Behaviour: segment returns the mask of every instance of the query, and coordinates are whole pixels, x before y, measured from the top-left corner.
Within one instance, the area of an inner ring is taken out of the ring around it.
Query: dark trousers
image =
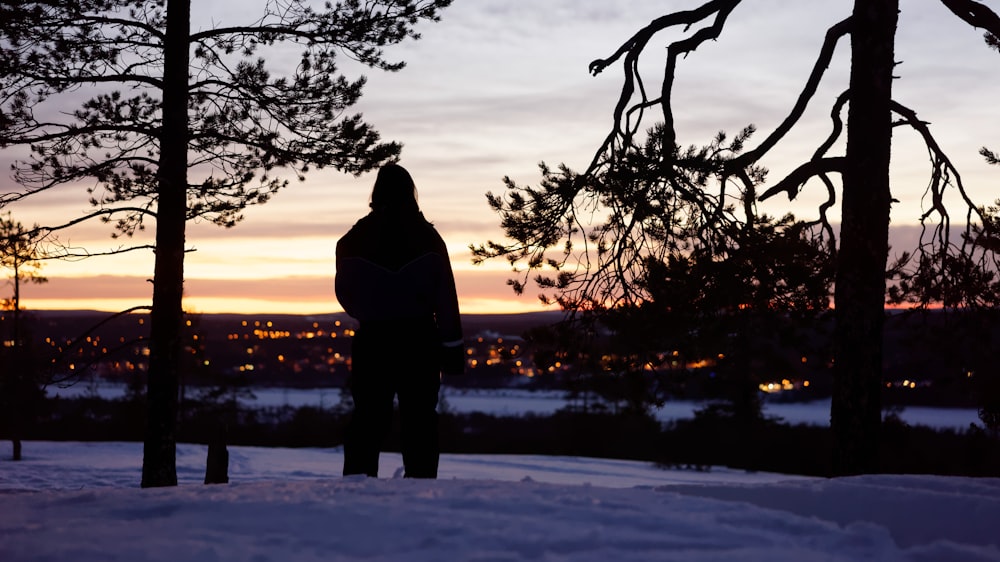
[[[440,345],[436,329],[432,323],[401,323],[397,325],[372,327],[363,325],[357,330],[352,343],[352,364],[349,384],[354,403],[354,410],[347,429],[344,446],[344,475],[359,474],[377,477],[379,455],[385,438],[391,429],[394,397],[398,400],[400,417],[400,437],[405,476],[412,478],[436,478],[439,457],[438,418],[436,410],[440,385],[440,371],[437,352]]]

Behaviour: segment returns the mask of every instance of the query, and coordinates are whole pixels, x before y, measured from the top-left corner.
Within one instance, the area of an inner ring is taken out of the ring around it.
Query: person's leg
[[[390,429],[392,417],[394,391],[391,382],[380,367],[382,359],[372,350],[368,349],[366,338],[359,332],[352,346],[352,371],[349,384],[354,404],[354,408],[351,419],[346,429],[344,448],[343,475],[365,474],[371,477],[377,477],[379,456],[383,442]]]
[[[440,376],[435,366],[424,366],[415,371],[404,374],[399,383],[398,394],[401,424],[400,431],[402,454],[406,478],[436,478],[439,460],[439,450],[438,415],[436,409],[440,384]]]

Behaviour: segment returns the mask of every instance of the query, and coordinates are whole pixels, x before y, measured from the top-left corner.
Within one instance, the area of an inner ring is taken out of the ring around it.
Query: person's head
[[[379,170],[370,198],[370,206],[373,210],[396,211],[418,211],[417,194],[414,182],[407,170],[397,164],[387,164]]]

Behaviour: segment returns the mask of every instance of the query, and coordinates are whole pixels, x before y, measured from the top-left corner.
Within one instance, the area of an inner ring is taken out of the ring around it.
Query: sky
[[[216,562],[235,561],[391,560],[398,561],[596,561],[899,562],[983,562],[1000,560],[996,527],[1000,517],[1000,479],[909,475],[877,475],[832,479],[746,472],[713,466],[710,471],[665,470],[643,462],[568,457],[501,455],[443,455],[438,481],[394,478],[401,462],[398,454],[383,454],[379,479],[338,475],[343,461],[341,449],[273,449],[230,447],[230,484],[203,486],[205,446],[178,444],[178,487],[143,490],[138,488],[141,443],[25,442],[23,461],[9,462],[9,442],[0,443],[0,488],[4,509],[0,511],[0,558],[21,562],[59,560],[86,562],[121,560]]]
[[[387,139],[404,143],[401,162],[416,180],[422,209],[446,240],[456,275],[462,310],[467,313],[535,311],[542,309],[532,288],[518,298],[505,283],[511,274],[504,259],[473,266],[468,245],[503,240],[498,217],[486,204],[485,192],[502,192],[504,175],[522,184],[537,184],[539,161],[584,169],[611,126],[611,113],[623,80],[617,63],[594,78],[587,71],[590,60],[606,57],[646,23],[668,11],[696,8],[701,0],[609,2],[605,0],[456,0],[438,22],[419,25],[423,38],[388,49],[388,58],[407,61],[407,67],[396,74],[364,69],[369,82],[357,110]],[[247,210],[244,221],[230,230],[206,224],[189,224],[185,305],[192,312],[288,313],[315,314],[342,310],[333,295],[334,250],[337,239],[366,211],[373,173],[357,178],[331,171],[313,172],[264,205]],[[734,132],[753,122],[761,139],[787,114],[812,66],[827,28],[851,14],[851,0],[755,0],[745,2],[732,14],[719,41],[705,44],[678,65],[674,99],[679,143],[704,145],[719,130]],[[1000,168],[987,166],[977,152],[984,144],[1000,152],[1000,112],[993,110],[1000,85],[1000,54],[986,48],[981,33],[959,20],[935,0],[902,0],[896,52],[895,98],[929,122],[943,149],[950,155],[978,204],[989,204],[1000,196]],[[48,284],[24,287],[22,298],[26,308],[119,310],[150,303],[153,254],[137,252],[124,255],[45,264]],[[843,42],[802,122],[763,163],[770,171],[771,183],[809,157],[829,128],[829,104],[846,88],[850,52]],[[901,251],[913,237],[928,176],[928,156],[913,134],[900,127],[894,137],[893,194],[901,202],[893,207],[894,246]],[[8,208],[19,222],[44,224],[77,217],[89,209],[84,187],[68,186],[41,199]],[[244,0],[215,0],[194,3],[194,28],[251,17]],[[824,193],[814,185],[792,202],[776,197],[761,208],[768,213],[811,217]],[[71,245],[99,251],[118,247],[107,225],[93,224],[74,229],[62,238]],[[684,36],[679,29],[651,44],[642,62],[647,84],[658,85],[664,45]],[[0,192],[18,188],[9,177],[0,175]],[[6,171],[12,153],[0,154],[0,163]],[[984,2],[999,11],[997,1]]]

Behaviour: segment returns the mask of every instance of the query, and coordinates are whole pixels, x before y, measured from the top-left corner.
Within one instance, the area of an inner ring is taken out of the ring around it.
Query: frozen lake
[[[549,415],[571,404],[563,391],[533,391],[514,389],[469,390],[443,387],[441,408],[458,413],[480,412],[500,416]],[[341,400],[340,389],[334,388],[300,389],[294,388],[254,388],[253,392],[256,398],[244,402],[250,407],[312,406],[326,408],[336,406]],[[921,425],[943,429],[965,430],[972,423],[979,423],[977,410],[969,408],[938,408],[909,406],[899,414],[903,421],[911,425]],[[820,400],[811,402],[791,403],[767,402],[764,409],[766,415],[779,417],[792,424],[828,425],[829,421],[830,400]],[[79,384],[68,388],[48,387],[47,393],[49,397],[59,396],[68,398],[92,394],[108,399],[122,398],[125,394],[125,385],[104,384],[98,385]],[[691,401],[670,401],[656,411],[656,417],[662,421],[690,418],[703,403]]]

